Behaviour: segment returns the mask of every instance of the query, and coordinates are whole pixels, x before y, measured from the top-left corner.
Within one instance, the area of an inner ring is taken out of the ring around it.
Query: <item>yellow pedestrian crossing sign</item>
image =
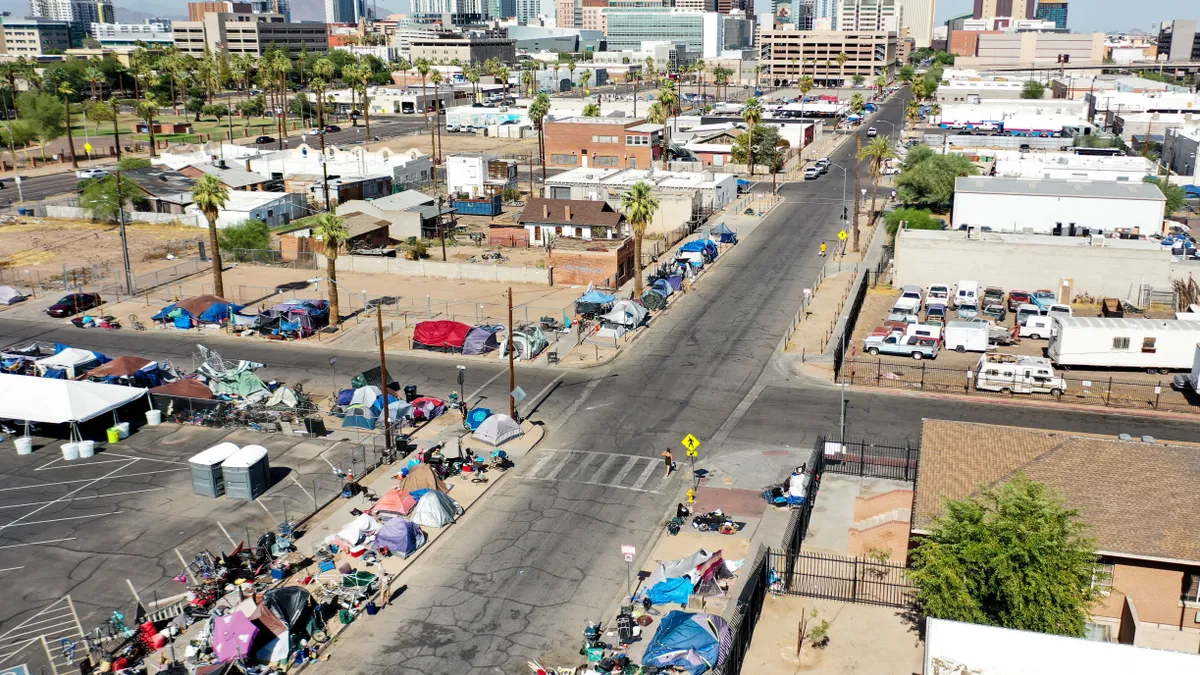
[[[93,150],[93,146],[89,142],[84,144],[84,146],[85,152],[89,153]]]
[[[687,450],[686,455],[690,457],[694,457],[698,456],[698,449],[701,444],[699,440],[692,434],[688,434],[681,442],[686,449]]]
[[[844,241],[848,238],[848,233],[844,230],[842,230],[838,232],[837,236],[840,241]]]

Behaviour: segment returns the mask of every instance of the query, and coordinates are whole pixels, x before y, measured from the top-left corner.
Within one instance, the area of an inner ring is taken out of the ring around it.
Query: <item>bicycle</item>
[[[80,643],[73,642],[66,638],[63,638],[60,643],[60,647],[62,655],[69,665],[74,663],[75,659],[75,652]]]

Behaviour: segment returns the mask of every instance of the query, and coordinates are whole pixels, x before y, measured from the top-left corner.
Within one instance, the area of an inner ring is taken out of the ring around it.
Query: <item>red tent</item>
[[[413,338],[415,346],[430,349],[438,349],[461,350],[467,335],[472,328],[465,324],[453,321],[423,321],[416,325]]]
[[[213,391],[205,384],[193,379],[184,379],[162,385],[151,389],[149,393],[164,396],[173,396],[203,399],[214,399]]]
[[[395,489],[386,494],[364,512],[380,519],[389,519],[393,517],[407,515],[418,502],[409,492]]]

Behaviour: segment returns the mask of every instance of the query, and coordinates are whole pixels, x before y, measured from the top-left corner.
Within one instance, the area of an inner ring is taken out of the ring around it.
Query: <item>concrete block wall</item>
[[[398,258],[340,255],[337,260],[337,271],[349,272],[463,280],[493,281],[553,285],[555,276],[552,268],[516,267],[497,265],[444,262],[423,260],[414,261]],[[325,257],[317,255],[317,269],[323,269],[327,263]]]

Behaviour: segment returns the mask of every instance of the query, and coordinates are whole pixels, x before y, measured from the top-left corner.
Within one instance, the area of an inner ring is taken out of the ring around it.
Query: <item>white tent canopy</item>
[[[22,421],[55,424],[86,421],[146,395],[147,389],[99,383],[42,378],[16,375],[0,374],[0,418]]]
[[[475,438],[495,447],[522,435],[522,431],[520,425],[508,415],[502,414],[495,414],[490,416],[481,423],[473,434]]]
[[[51,356],[34,361],[39,374],[44,375],[50,369],[60,369],[65,370],[68,378],[73,378],[80,374],[76,369],[93,362],[97,361],[96,353],[81,349],[69,347]]]

